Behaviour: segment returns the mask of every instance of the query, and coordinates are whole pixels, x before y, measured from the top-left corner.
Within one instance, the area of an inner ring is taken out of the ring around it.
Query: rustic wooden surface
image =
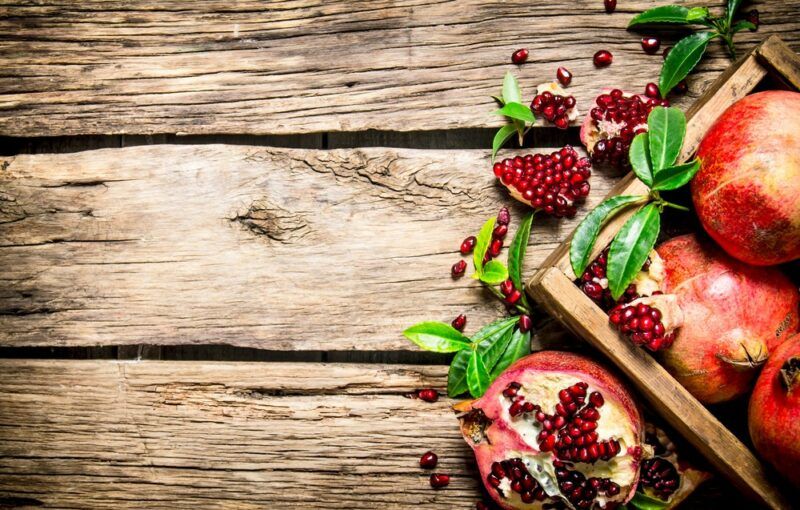
[[[263,134],[365,130],[370,129],[408,131],[499,125],[501,120],[489,114],[503,74],[511,68],[518,72],[529,94],[537,83],[553,80],[556,67],[566,65],[576,75],[570,90],[581,105],[591,101],[601,86],[618,86],[639,91],[658,74],[662,57],[643,54],[639,42],[641,33],[624,31],[632,15],[656,4],[650,1],[621,1],[614,15],[606,15],[599,0],[489,3],[476,0],[429,2],[422,0],[340,0],[328,2],[185,1],[154,2],[86,1],[77,6],[52,0],[43,2],[0,2],[0,58],[3,62],[0,133],[21,136],[129,133],[204,133]],[[800,43],[797,0],[786,2],[753,2],[765,24],[757,33],[743,32],[736,37],[745,50],[771,32],[781,35],[791,46]],[[676,102],[686,107],[730,62],[717,42],[691,81],[692,93]],[[595,71],[590,57],[601,47],[616,55],[610,69]],[[521,45],[532,50],[531,62],[518,69],[510,64],[509,55]],[[676,31],[665,32],[665,45],[675,41]]]

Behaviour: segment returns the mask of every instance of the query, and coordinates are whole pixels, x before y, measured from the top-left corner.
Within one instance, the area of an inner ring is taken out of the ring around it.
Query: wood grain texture
[[[420,387],[439,387],[445,381],[446,367],[306,364],[288,363],[237,363],[2,360],[0,370],[0,507],[21,500],[48,508],[212,508],[216,509],[299,508],[365,509],[370,508],[472,508],[480,495],[471,452],[460,436],[457,420],[446,399],[433,404],[407,398],[403,395]],[[427,480],[429,472],[418,468],[419,455],[432,448],[440,455],[439,471],[454,475],[448,489],[432,491]]]
[[[501,313],[502,306],[468,277],[454,282],[449,273],[462,239],[476,230],[505,203],[513,202],[495,182],[486,151],[429,151],[378,149],[318,151],[216,145],[196,146],[163,145],[101,150],[59,155],[20,155],[0,162],[0,346],[50,346],[223,343],[274,350],[417,350],[400,332],[418,320],[450,320],[461,312],[469,315],[468,333]],[[524,269],[528,276],[579,221],[559,221],[542,217],[536,221]],[[601,171],[592,178],[593,191],[581,215],[607,193],[615,179]],[[512,233],[524,208],[515,206]]]
[[[570,89],[580,105],[588,105],[604,85],[639,91],[658,75],[662,58],[644,54],[640,46],[641,33],[624,31],[631,16],[657,4],[644,0],[620,2],[614,15],[607,15],[597,1],[508,2],[403,0],[226,2],[212,0],[155,2],[85,1],[78,5],[51,0],[40,2],[0,2],[0,91],[0,134],[18,136],[175,133],[192,134],[237,133],[270,134],[378,129],[403,131],[498,126],[502,120],[490,114],[504,72],[516,71],[530,96],[536,84],[553,80],[557,66],[566,65],[576,76]],[[794,49],[800,44],[799,0],[751,3],[760,10],[763,25],[757,33],[741,32],[736,39],[745,50],[770,33],[780,34]],[[675,101],[685,107],[731,62],[717,42],[690,81],[691,94]],[[595,70],[590,59],[602,47],[616,56],[610,69]],[[531,61],[519,69],[509,63],[511,53],[521,45],[531,50]],[[659,32],[649,28],[648,33],[659,33],[667,46],[686,34],[685,30]]]

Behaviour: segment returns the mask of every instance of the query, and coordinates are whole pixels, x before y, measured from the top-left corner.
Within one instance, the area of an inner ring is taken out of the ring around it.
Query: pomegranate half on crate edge
[[[541,351],[520,359],[499,376],[480,399],[457,404],[463,436],[474,452],[482,480],[492,498],[505,509],[537,509],[566,499],[573,508],[612,508],[629,500],[637,487],[640,462],[643,455],[643,424],[640,412],[632,396],[616,376],[597,363],[583,356],[559,351]]]

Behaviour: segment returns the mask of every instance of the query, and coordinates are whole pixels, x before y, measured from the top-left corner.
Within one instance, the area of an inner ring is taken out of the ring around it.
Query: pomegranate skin
[[[800,377],[795,379],[793,387],[788,390],[782,381],[781,370],[790,358],[795,358],[800,365],[800,335],[795,335],[784,343],[773,353],[759,377],[756,384],[749,403],[748,418],[749,431],[756,450],[760,456],[772,465],[795,486],[800,488],[800,423]]]
[[[703,227],[718,244],[733,257],[753,265],[774,265],[800,258],[800,170],[800,93],[787,91],[766,91],[747,96],[727,109],[710,129],[698,148],[697,155],[703,164],[692,182],[691,188],[694,205]]]
[[[703,403],[715,403],[727,401],[745,394],[750,388],[758,369],[769,353],[797,331],[800,300],[797,289],[787,277],[777,269],[750,266],[728,256],[708,239],[690,234],[674,238],[660,245],[656,250],[663,260],[665,273],[662,289],[665,293],[677,295],[679,306],[684,316],[683,324],[677,329],[674,344],[661,353],[661,361],[677,380]]]

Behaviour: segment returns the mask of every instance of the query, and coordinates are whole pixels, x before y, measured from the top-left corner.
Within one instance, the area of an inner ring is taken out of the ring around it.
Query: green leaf
[[[573,270],[576,276],[581,276],[588,265],[594,243],[605,221],[623,208],[636,203],[641,203],[647,200],[648,196],[618,196],[607,199],[600,204],[583,219],[574,232],[570,245],[570,259]]]
[[[659,171],[674,164],[678,157],[684,140],[686,128],[686,121],[685,116],[681,110],[675,107],[664,108],[660,106],[653,109],[648,116],[648,136],[651,166],[655,177],[657,177]]]
[[[505,104],[512,103],[522,103],[522,93],[518,82],[515,76],[510,71],[505,74],[502,90],[502,98]]]
[[[646,131],[635,136],[631,144],[629,152],[629,159],[635,175],[645,184],[650,188],[653,184],[653,172],[651,166],[651,158],[650,154],[648,133]]]
[[[507,349],[512,339],[515,330],[514,326],[517,324],[518,320],[511,322],[511,323],[490,338],[478,345],[478,350],[482,353],[484,361],[487,367],[487,370],[491,371],[501,358],[504,353]]]
[[[529,107],[516,102],[508,102],[504,106],[492,113],[499,115],[503,115],[510,118],[532,123],[536,121],[533,113]]]
[[[493,346],[503,342],[503,338],[510,334],[513,327],[518,321],[518,317],[512,317],[493,322],[485,326],[472,336],[472,342],[478,344],[477,350],[482,353],[486,364],[490,366],[494,366],[505,348],[499,349]],[[470,353],[469,349],[457,352],[451,364],[448,375],[448,396],[455,397],[468,391],[466,379],[466,371]]]
[[[612,241],[609,252],[607,267],[607,275],[612,296],[615,300],[619,298],[640,270],[654,246],[660,230],[660,213],[655,204],[648,204],[632,216],[623,226]]]
[[[652,188],[653,190],[662,191],[674,190],[687,184],[694,176],[700,168],[700,161],[696,159],[690,162],[684,164],[666,168],[660,171]]]
[[[631,509],[640,510],[664,510],[670,506],[669,502],[649,496],[641,492],[637,491],[632,499],[627,504]]]
[[[507,368],[515,361],[531,353],[530,346],[530,342],[531,332],[522,333],[519,329],[514,329],[509,343],[494,367],[489,368],[491,372],[491,381],[495,379]]]
[[[429,351],[441,353],[447,353],[459,351],[470,347],[470,339],[454,328],[450,325],[438,322],[422,322],[406,329],[403,333],[407,338],[420,347]]]
[[[506,267],[502,262],[495,260],[490,260],[484,267],[479,279],[485,283],[491,285],[496,285],[508,279],[508,271]]]
[[[753,23],[749,21],[745,20],[740,20],[734,24],[731,28],[731,33],[734,34],[744,29],[755,30],[757,29],[757,26]]]
[[[729,23],[732,21],[742,2],[742,0],[728,0],[727,3],[726,16]]]
[[[517,289],[523,289],[522,274],[522,267],[524,260],[526,250],[529,240],[534,214],[532,211],[523,218],[517,230],[508,252],[508,268],[509,276]],[[524,292],[522,294],[522,302],[524,306],[528,306],[527,299]]]
[[[637,25],[648,23],[688,23],[688,18],[689,10],[685,7],[677,5],[666,5],[653,8],[645,11],[635,16],[628,24],[628,28]]]
[[[706,31],[704,32],[699,32],[681,39],[670,51],[662,67],[659,79],[659,89],[664,98],[680,81],[684,79],[700,60],[706,49],[709,41],[718,35],[715,31]]]
[[[483,271],[483,260],[492,238],[492,234],[495,224],[496,218],[492,217],[483,224],[476,239],[476,243],[473,254],[473,259],[476,273],[479,277]]]
[[[471,395],[476,398],[484,394],[490,383],[489,374],[480,353],[473,350],[470,356],[467,369],[467,383]]]
[[[705,21],[709,15],[709,9],[706,7],[694,7],[689,9],[686,18],[689,23]]]
[[[507,124],[498,130],[493,140],[492,149],[492,162],[494,162],[497,153],[502,146],[513,136],[516,131],[515,125],[511,124]]]

